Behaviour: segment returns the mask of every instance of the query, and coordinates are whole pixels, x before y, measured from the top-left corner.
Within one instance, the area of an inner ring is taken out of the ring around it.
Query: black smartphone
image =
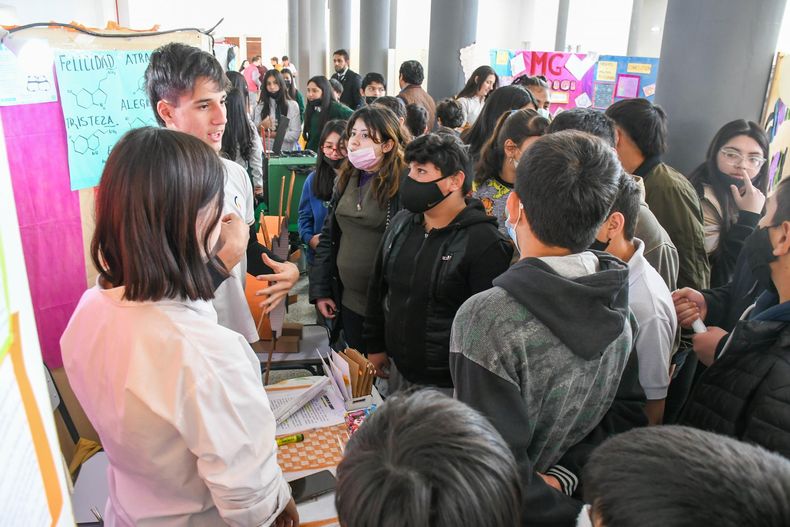
[[[296,503],[300,503],[334,490],[336,486],[336,478],[328,469],[314,474],[294,480],[289,483],[291,488],[292,496]]]

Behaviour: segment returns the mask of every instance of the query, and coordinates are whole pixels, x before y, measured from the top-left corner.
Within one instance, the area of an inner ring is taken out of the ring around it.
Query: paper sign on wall
[[[505,65],[509,63],[510,57],[509,52],[506,50],[499,50],[497,51],[496,60],[496,64],[501,65]]]
[[[645,97],[649,97],[655,94],[655,83],[651,84],[643,87],[642,90],[644,94]]]
[[[611,83],[600,83],[596,82],[594,85],[593,101],[593,105],[595,108],[604,109],[611,105],[613,101],[615,84]]]
[[[57,94],[52,67],[52,53],[45,41],[27,40],[20,44],[19,49],[33,50],[28,57],[22,56],[21,60],[12,50],[0,43],[0,106],[8,106],[57,101]]]
[[[520,75],[525,72],[527,69],[523,53],[516,53],[510,61],[512,77],[516,77]]]
[[[607,61],[598,61],[596,80],[599,81],[613,82],[616,80],[617,68],[618,65],[617,62]]]
[[[591,53],[586,55],[584,59],[579,59],[577,55],[573,54],[570,56],[565,64],[565,69],[573,75],[578,80],[582,79],[590,68],[594,66],[597,60],[597,54]]]
[[[652,65],[648,63],[629,63],[627,67],[627,73],[633,73],[646,75],[650,75],[652,70]]]
[[[128,130],[144,126],[156,126],[156,121],[145,90],[144,74],[152,51],[78,51],[62,50],[57,52],[55,62],[69,147],[68,154],[72,190],[92,187],[98,184],[104,164],[114,144]]]
[[[576,107],[583,108],[587,108],[592,106],[592,101],[587,93],[583,93],[576,97],[575,100]]]
[[[638,97],[640,80],[640,77],[635,75],[620,75],[618,78],[615,92],[615,96],[619,98],[633,98]]]

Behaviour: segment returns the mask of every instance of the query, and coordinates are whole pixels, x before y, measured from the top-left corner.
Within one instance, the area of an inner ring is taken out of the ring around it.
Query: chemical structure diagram
[[[73,151],[79,154],[85,154],[98,155],[101,144],[101,139],[99,134],[103,135],[107,133],[112,134],[117,133],[113,130],[109,131],[97,130],[92,133],[87,135],[79,134],[72,138],[71,139]],[[108,147],[109,150],[112,147]]]
[[[114,75],[116,73],[110,70],[104,78],[98,81],[96,89],[91,91],[83,87],[75,93],[74,91],[68,89],[68,93],[74,96],[77,106],[84,109],[88,109],[94,106],[105,109],[108,96],[106,92],[102,88],[102,83],[108,79],[110,75]]]
[[[134,119],[130,119],[126,116],[126,120],[128,124],[130,129],[138,128],[147,126],[151,126],[154,124],[150,121],[151,120],[147,121],[138,117],[134,117]]]

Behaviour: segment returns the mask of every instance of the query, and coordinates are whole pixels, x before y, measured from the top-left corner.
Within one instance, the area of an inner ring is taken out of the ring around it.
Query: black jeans
[[[364,316],[353,311],[345,306],[341,306],[340,310],[340,314],[342,318],[342,323],[344,336],[347,346],[355,349],[361,353],[366,353],[366,348],[362,336],[364,320]]]

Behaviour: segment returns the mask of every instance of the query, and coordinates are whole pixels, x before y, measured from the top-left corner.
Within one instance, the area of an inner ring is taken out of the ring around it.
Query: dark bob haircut
[[[221,65],[214,56],[207,52],[195,47],[179,43],[170,43],[157,49],[151,54],[150,61],[145,73],[146,88],[150,103],[156,119],[160,126],[166,125],[157,110],[157,105],[160,100],[165,100],[175,106],[182,95],[192,93],[198,79],[205,78],[215,83],[219,91],[229,89],[229,84]]]
[[[208,245],[211,232],[221,217],[223,199],[224,171],[219,157],[210,147],[198,139],[187,134],[160,128],[142,127],[126,133],[112,149],[103,171],[96,199],[96,226],[91,245],[91,258],[102,279],[115,287],[125,286],[125,299],[133,301],[156,301],[165,298],[212,299],[214,290],[209,271],[211,249]],[[196,230],[199,214],[208,214],[205,231],[199,240]],[[215,266],[216,272],[227,275],[225,271]]]
[[[509,446],[484,417],[464,404],[435,391],[425,390],[407,394],[393,395],[370,417],[350,439],[343,459],[336,470],[338,479],[335,503],[341,525],[348,527],[389,527],[412,526],[453,527],[496,527],[520,525],[521,485],[516,464]]]

